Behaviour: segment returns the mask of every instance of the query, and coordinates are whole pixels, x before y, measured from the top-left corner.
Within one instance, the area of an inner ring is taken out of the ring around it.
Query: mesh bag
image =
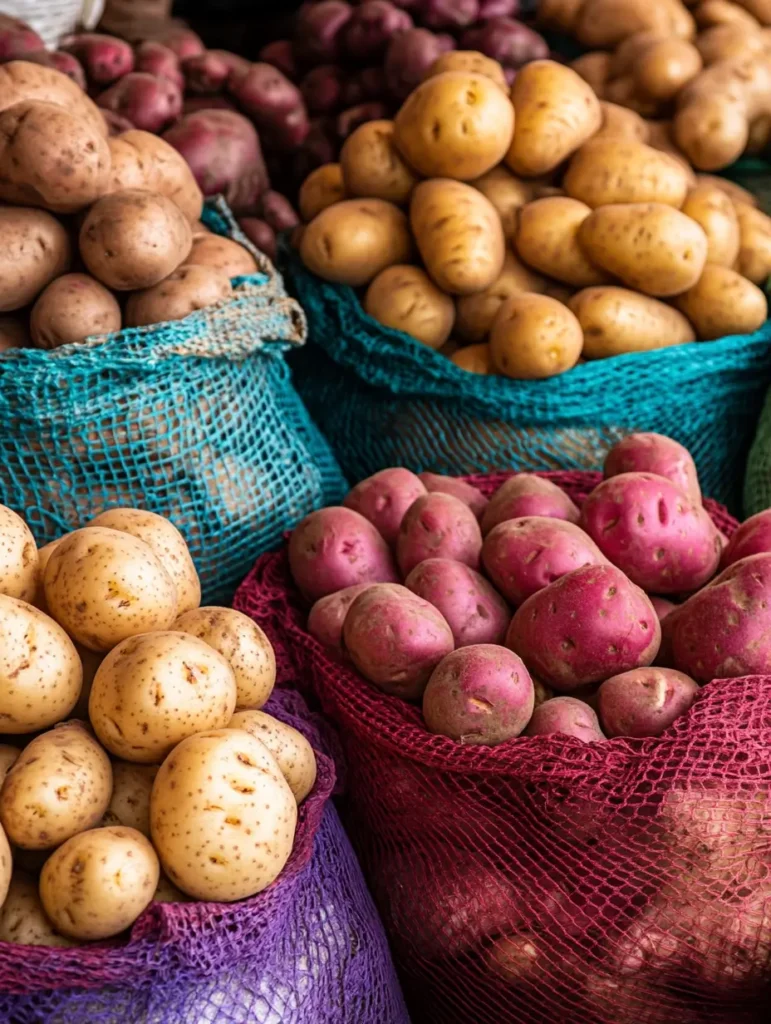
[[[426,731],[418,708],[375,689],[304,632],[306,610],[290,580],[285,553],[264,555],[237,593],[237,606],[258,618],[275,645],[281,673],[307,680],[339,729],[348,762],[350,831],[383,916],[414,1020],[442,1024],[740,1024],[767,1021],[771,991],[771,679],[718,680],[703,688],[693,708],[660,738],[586,745],[567,737],[522,738],[494,747],[464,746]],[[594,474],[551,474],[579,503],[597,479]],[[718,505],[706,503],[718,527],[730,534],[737,524]],[[470,478],[489,493],[503,477]]]
[[[315,507],[337,500],[346,489],[338,465],[292,387],[284,352],[305,340],[305,320],[295,301],[287,297],[280,277],[265,256],[252,248],[236,227],[223,203],[216,202],[206,212],[208,226],[247,245],[258,260],[260,273],[236,280],[235,298],[176,321],[122,332],[85,344],[64,346],[55,350],[15,349],[0,355],[0,466],[0,501],[25,516],[40,546],[85,523],[105,508],[138,505],[169,517],[185,535],[200,574],[206,603],[224,602],[260,552],[277,545],[283,531]]]
[[[403,333],[385,328],[364,313],[353,289],[327,284],[304,270],[297,255],[286,246],[282,249],[282,264],[289,289],[298,297],[308,317],[310,344],[292,360],[296,385],[312,416],[327,437],[347,477],[358,480],[386,467],[402,465],[414,470],[458,474],[500,470],[599,469],[610,446],[630,432],[655,430],[681,441],[694,455],[705,492],[738,510],[744,464],[771,375],[771,320],[756,334],[617,357],[577,366],[567,374],[544,381],[513,381],[470,374]]]
[[[383,930],[353,853],[329,797],[334,784],[334,738],[318,716],[310,715],[298,694],[285,690],[275,692],[266,710],[302,731],[316,748],[319,772],[316,786],[301,808],[293,853],[278,880],[261,894],[236,904],[153,904],[136,923],[127,942],[72,949],[20,947],[0,942],[0,1021],[8,1024],[240,1024],[409,1024]]]

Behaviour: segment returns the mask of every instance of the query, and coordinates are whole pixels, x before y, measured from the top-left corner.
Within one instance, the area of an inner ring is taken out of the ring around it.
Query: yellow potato
[[[310,743],[299,731],[270,715],[258,710],[242,710],[236,712],[227,728],[242,729],[263,743],[274,757],[298,804],[302,802],[312,790],[315,783],[317,770],[315,754]]]
[[[13,873],[5,900],[0,908],[0,941],[23,946],[45,946],[66,948],[77,944],[59,934],[46,916],[41,903],[36,880],[16,868]]]
[[[406,203],[418,179],[399,154],[394,141],[394,122],[389,120],[374,120],[361,125],[346,140],[340,152],[340,163],[345,194],[355,197],[378,198],[400,205]]]
[[[459,335],[468,342],[480,342],[487,337],[500,307],[504,301],[512,295],[527,292],[540,292],[544,290],[545,284],[544,278],[525,266],[513,252],[507,247],[502,272],[489,288],[475,294],[458,298],[456,302],[456,328]]]
[[[500,218],[490,201],[472,186],[449,179],[433,179],[420,183],[414,190],[410,210],[410,222],[422,259],[429,274],[442,291],[450,294],[467,295],[487,289],[500,275],[504,262],[505,242]]]
[[[592,139],[578,151],[571,161],[564,178],[564,188],[568,195],[594,208],[608,204],[631,203],[663,203],[677,208],[681,207],[689,187],[689,177],[682,165],[667,154],[644,144],[630,139],[607,138],[596,141]]]
[[[44,577],[46,568],[51,555],[53,551],[62,538],[60,538],[47,544],[38,550],[37,585],[35,595],[31,602],[36,607],[47,615],[51,615],[50,614],[45,598],[44,583]]]
[[[718,187],[728,195],[734,204],[742,203],[752,207],[757,207],[758,204],[757,197],[750,192],[734,182],[726,178],[705,174],[696,174],[695,184],[709,184]]]
[[[578,320],[568,308],[556,299],[544,295],[524,294],[513,296],[503,304],[493,325],[490,337],[491,360],[497,372],[514,379],[540,379],[562,373],[574,366],[581,355],[583,336]]]
[[[675,305],[692,323],[700,340],[710,340],[728,336],[751,333],[759,329],[767,319],[767,300],[763,291],[740,274],[728,267],[707,264],[698,282],[692,288],[675,299]]]
[[[739,25],[750,31],[758,31],[759,23],[756,18],[739,3],[728,0],[703,0],[698,5],[694,13],[697,26],[701,29],[719,25]]]
[[[601,104],[602,112],[602,125],[598,132],[593,135],[591,141],[610,138],[630,140],[646,144],[649,133],[649,129],[647,123],[639,114],[632,110],[604,100]]]
[[[257,264],[253,256],[246,248],[230,238],[210,233],[194,238],[186,263],[213,268],[222,272],[229,278],[254,274],[258,272]]]
[[[72,718],[88,722],[88,703],[93,682],[96,672],[104,657],[104,653],[92,651],[75,642],[75,647],[80,658],[83,671],[83,682],[79,698],[71,713]]]
[[[130,130],[108,140],[112,158],[110,177],[106,191],[111,192],[137,188],[145,191],[158,193],[173,201],[191,223],[197,222],[201,215],[203,204],[203,195],[188,164],[181,154],[162,138],[149,132],[138,130]]]
[[[655,0],[593,0],[582,5],[576,18],[574,30],[576,37],[584,46],[602,48],[612,47],[634,33],[648,30],[689,38],[693,33],[693,20],[681,4]]]
[[[507,95],[487,75],[450,71],[428,78],[411,93],[394,119],[394,139],[396,146],[410,166],[426,177],[446,177],[466,181],[477,178],[498,164],[509,148],[514,128],[514,109]]]
[[[43,733],[26,746],[6,776],[0,795],[0,818],[7,835],[16,846],[31,850],[51,849],[77,833],[94,826],[101,818],[107,808],[112,790],[112,769],[106,753],[80,722],[71,722]]]
[[[470,345],[462,348],[451,356],[451,360],[455,365],[464,370],[482,375],[491,375],[496,373],[492,363],[489,343]]]
[[[684,86],[702,70],[702,58],[696,46],[683,39],[671,37],[658,40],[646,47],[632,65],[632,72],[637,88],[644,94],[660,103],[666,103],[672,100]]]
[[[585,81],[589,84],[598,97],[603,95],[605,85],[608,79],[611,63],[611,54],[601,51],[592,51],[584,54],[572,61],[569,66]]]
[[[602,121],[602,111],[599,101],[589,85],[574,71],[553,61],[540,60],[529,63],[518,72],[512,90],[512,101],[515,113],[515,125],[513,139],[504,160],[514,173],[529,177],[545,174],[558,166],[600,128]]]
[[[110,802],[101,822],[102,826],[124,826],[133,828],[149,838],[150,834],[150,796],[154,779],[158,770],[156,765],[142,765],[121,761],[114,761],[112,766],[113,772],[113,787]]]
[[[229,299],[233,296],[233,289],[227,273],[214,267],[185,263],[172,272],[158,284],[130,295],[125,306],[125,322],[127,327],[136,327],[183,319],[195,312]]]
[[[38,555],[34,537],[23,519],[8,507],[0,504],[0,537],[3,541],[0,545],[0,594],[29,602],[33,600],[37,589],[38,567]]]
[[[610,80],[606,85],[603,92],[604,99],[617,105],[629,108],[645,118],[651,118],[657,116],[660,106],[657,102],[643,95],[638,89],[634,77],[629,73]]]
[[[298,201],[299,209],[302,219],[306,222],[310,221],[326,208],[346,198],[346,194],[341,164],[337,163],[329,163],[315,169],[306,177],[299,191]]]
[[[626,75],[633,75],[640,57],[649,47],[658,42],[670,38],[668,34],[653,30],[636,31],[620,41],[612,54],[609,70],[609,79],[613,80]]]
[[[427,79],[446,72],[462,72],[486,76],[496,83],[508,94],[509,87],[501,65],[496,61],[477,51],[459,50],[453,50],[443,54],[433,62],[423,79]]]
[[[554,29],[558,29],[564,33],[572,33],[575,29],[579,13],[586,0],[540,0],[538,7],[538,24]]]
[[[173,629],[195,636],[220,653],[229,663],[234,673],[236,685],[236,707],[241,708],[261,708],[269,698],[275,685],[276,673],[275,653],[269,640],[259,625],[246,615],[232,608],[204,607],[182,614],[173,625]]]
[[[578,234],[581,224],[591,213],[590,207],[575,199],[558,196],[536,200],[520,210],[518,229],[515,238],[515,246],[521,260],[550,277],[577,287],[603,284],[608,281],[608,276],[588,259],[578,242]]]
[[[11,850],[4,829],[0,826],[0,907],[6,897],[9,887],[11,879],[13,866]]]
[[[0,745],[0,788],[7,773],[18,758],[21,752],[19,748],[12,745],[4,743]]]
[[[605,205],[593,211],[579,228],[579,242],[590,259],[630,287],[656,297],[668,297],[685,291],[697,282],[706,263],[707,239],[703,230],[695,221],[668,205],[655,203]]]
[[[184,740],[161,765],[151,795],[151,834],[164,871],[174,885],[196,899],[230,902],[248,897],[264,889],[279,875],[291,853],[297,820],[297,803],[273,756],[259,740],[242,730],[224,729],[199,733]]]
[[[701,32],[695,42],[703,61],[704,65],[708,66],[721,60],[740,59],[750,56],[755,53],[762,53],[767,47],[767,42],[757,30],[741,24],[728,22],[716,25]]]
[[[441,347],[449,337],[455,319],[455,308],[451,298],[434,285],[426,273],[416,266],[398,265],[384,269],[369,285],[363,304],[365,311],[380,323],[393,329],[403,331],[428,347],[436,349]]]
[[[587,359],[599,359],[632,352],[646,351],[694,341],[695,333],[686,318],[668,305],[660,301],[627,289],[615,287],[591,287],[578,292],[569,302],[569,307],[576,316],[584,335],[583,355]]]
[[[740,237],[740,246],[736,269],[753,283],[760,285],[765,284],[771,272],[771,219],[762,211],[740,203],[735,206],[739,223]]]
[[[113,755],[133,763],[148,764],[159,763],[177,743],[196,732],[227,726],[236,706],[236,681],[232,668],[220,653],[196,637],[178,631],[158,631],[128,638],[110,652],[96,671],[89,701],[89,712],[92,725],[101,742]]]
[[[0,291],[0,312],[17,310],[33,302],[40,292],[54,279],[68,270],[72,259],[70,240],[64,226],[52,215],[42,210],[0,205],[0,233],[4,241],[0,251],[0,277],[2,284]]]
[[[108,334],[121,329],[121,311],[118,302],[109,290],[89,275],[77,273],[62,275],[49,284],[40,295],[32,309],[30,319],[30,329],[32,340],[37,347],[47,349],[84,341],[88,336]]]
[[[40,896],[44,911],[56,929],[64,935],[81,940],[101,940],[118,934],[133,924],[151,901],[158,883],[160,871],[158,858],[149,841],[134,829],[123,827],[106,827],[86,831],[69,839],[50,856],[43,867],[40,879]]]
[[[512,240],[516,231],[518,212],[522,206],[534,198],[534,183],[522,181],[501,165],[469,183],[488,199],[499,214],[506,240]]]
[[[682,208],[682,212],[698,223],[703,228],[708,242],[707,263],[728,267],[733,267],[738,257],[740,245],[740,234],[738,217],[733,203],[727,193],[718,187],[707,183],[698,185],[689,191]]]

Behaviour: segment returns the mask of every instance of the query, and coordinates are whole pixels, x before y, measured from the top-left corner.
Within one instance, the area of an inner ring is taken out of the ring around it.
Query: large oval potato
[[[113,787],[109,804],[102,821],[103,826],[119,825],[135,829],[150,838],[150,798],[153,784],[158,768],[154,765],[141,765],[118,760],[113,762]]]
[[[14,869],[6,897],[0,908],[0,941],[26,946],[72,947],[75,943],[59,934],[46,916],[41,903],[36,880],[19,869]]]
[[[27,524],[16,512],[4,505],[0,505],[0,537],[3,541],[0,545],[0,594],[28,602],[33,602],[36,593],[39,569],[38,553],[34,538]]]
[[[163,763],[154,782],[151,800],[151,835],[165,872],[177,888],[198,899],[228,902],[254,895],[272,882],[282,870],[292,850],[297,818],[297,803],[273,756],[261,742],[241,729],[224,729],[199,733],[182,741]]]
[[[487,289],[474,294],[458,298],[456,302],[456,329],[461,338],[469,342],[480,342],[487,337],[500,307],[512,295],[527,292],[540,292],[544,290],[545,280],[522,263],[512,251],[506,248],[503,267],[499,276]]]
[[[274,757],[298,804],[302,802],[311,791],[315,783],[317,770],[315,755],[312,746],[300,732],[287,724],[262,711],[245,709],[235,713],[228,727],[232,729],[242,729],[262,742]]]
[[[509,88],[502,66],[497,61],[490,58],[478,51],[468,50],[450,50],[439,57],[431,64],[424,78],[429,78],[447,72],[461,72],[488,77],[498,85],[508,94]]]
[[[101,111],[77,83],[55,69],[21,60],[15,60],[0,67],[0,110],[26,100],[36,100],[56,104],[90,125],[92,130],[104,137],[109,134]]]
[[[591,141],[610,138],[636,141],[642,143],[646,143],[649,135],[649,128],[647,122],[636,112],[611,102],[601,101],[602,125],[598,132],[593,135]]]
[[[318,215],[324,209],[341,201],[346,198],[346,192],[341,163],[329,163],[321,166],[312,171],[305,179],[299,191],[298,200],[298,206],[303,221],[308,222]]]
[[[540,379],[560,374],[573,367],[581,356],[583,337],[579,322],[573,313],[559,301],[545,295],[523,294],[512,296],[503,304],[496,317],[490,335],[490,351],[492,362],[498,372],[513,379]]]
[[[583,355],[587,359],[600,359],[631,352],[645,351],[695,341],[695,334],[688,320],[669,305],[635,291],[616,287],[590,287],[579,292],[567,303],[577,318],[584,335]]]
[[[72,257],[69,237],[63,225],[49,213],[39,209],[0,206],[0,231],[4,243],[0,251],[0,277],[2,281],[0,292],[0,311],[4,312],[19,309],[31,303],[52,280],[68,270]]]
[[[50,349],[83,341],[89,336],[108,334],[121,329],[121,311],[118,302],[110,291],[88,274],[72,273],[57,278],[48,285],[37,299],[30,314],[30,330],[33,342],[39,348]]]
[[[192,246],[186,262],[200,266],[210,267],[222,272],[229,278],[252,275],[258,272],[256,260],[248,250],[237,242],[229,238],[207,232],[194,237]]]
[[[760,328],[767,318],[767,300],[763,291],[745,277],[730,268],[707,263],[699,280],[692,288],[675,298],[675,305],[692,323],[700,340],[711,340],[732,335],[752,333]]]
[[[519,256],[525,263],[551,277],[576,287],[605,284],[609,279],[607,274],[591,262],[582,250],[578,240],[578,230],[591,211],[589,206],[575,199],[564,196],[554,196],[533,201],[521,209],[515,239],[515,246]]]
[[[394,205],[379,199],[351,199],[329,206],[318,214],[306,227],[300,243],[300,253],[305,266],[325,280],[357,287],[366,285],[381,271],[390,265],[409,262],[412,245],[406,215]]]
[[[126,302],[125,313],[126,327],[137,327],[183,319],[195,312],[231,298],[234,292],[227,273],[212,267],[185,263],[176,269],[156,285],[131,294]]]
[[[605,87],[610,73],[612,58],[612,54],[602,51],[592,51],[582,54],[571,62],[569,66],[585,81],[589,84],[598,97],[603,96]],[[545,6],[542,1],[541,7]]]
[[[407,163],[425,177],[444,177],[467,181],[484,174],[499,163],[509,148],[514,130],[514,107],[505,92],[486,75],[451,71],[429,77],[412,92],[396,115],[394,123],[394,142]]]
[[[195,636],[180,631],[158,631],[128,638],[112,650],[100,665],[95,675],[89,700],[89,715],[96,734],[111,754],[133,763],[148,764],[159,763],[177,743],[196,732],[226,726],[236,707],[236,680],[231,666],[219,652]]]
[[[737,203],[735,208],[739,224],[740,236],[740,246],[736,269],[754,284],[763,285],[771,274],[771,218],[761,211],[743,203]]]
[[[516,231],[519,210],[534,198],[534,183],[518,179],[502,165],[494,168],[482,176],[468,183],[480,191],[492,204],[500,216],[506,241],[512,241]]]
[[[673,207],[658,203],[606,205],[594,210],[579,228],[579,242],[592,261],[631,287],[656,297],[668,297],[685,291],[697,282],[705,265],[707,252],[707,238],[700,225]]]
[[[719,187],[706,183],[697,185],[689,191],[682,206],[682,212],[701,226],[707,238],[707,263],[728,267],[733,267],[738,257],[740,245],[740,233],[738,217],[730,197]]]
[[[71,722],[41,734],[27,745],[6,776],[0,795],[0,819],[10,840],[22,849],[41,850],[53,848],[77,833],[94,826],[101,818],[107,808],[112,790],[112,768],[106,753],[80,722]]]
[[[344,192],[350,196],[382,199],[399,205],[407,202],[418,178],[402,158],[394,143],[394,122],[387,120],[374,120],[361,125],[346,139],[340,153],[340,161]]]
[[[591,139],[573,156],[564,178],[564,187],[567,194],[593,208],[608,204],[652,202],[663,203],[678,208],[682,206],[690,184],[690,176],[682,165],[667,154],[640,142],[631,139],[606,138],[597,140]]]
[[[472,186],[451,179],[433,179],[421,183],[414,189],[410,209],[410,221],[422,259],[429,274],[442,291],[458,295],[467,295],[487,289],[500,275],[504,262],[505,242],[500,218],[489,200]]]
[[[396,265],[385,269],[370,283],[363,303],[365,311],[380,323],[397,330],[403,331],[430,348],[439,349],[448,339],[455,319],[455,309],[452,299],[438,288],[423,270],[417,267],[405,265]]]
[[[187,162],[178,151],[163,139],[149,132],[133,129],[113,138],[108,142],[112,158],[107,192],[121,191],[127,189],[140,189],[161,194],[175,203],[191,223],[200,220],[203,206],[203,195]]]

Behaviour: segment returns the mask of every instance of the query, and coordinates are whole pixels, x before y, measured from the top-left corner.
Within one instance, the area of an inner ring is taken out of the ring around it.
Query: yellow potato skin
[[[698,223],[704,230],[708,241],[707,262],[727,267],[733,267],[739,254],[740,242],[739,220],[733,203],[727,193],[718,187],[710,184],[701,184],[690,190],[682,207],[682,212]]]
[[[626,139],[643,143],[647,142],[649,134],[649,129],[645,120],[637,112],[614,103],[602,100],[602,125],[598,132],[592,137],[592,141],[609,138],[620,139]]]
[[[438,349],[448,340],[455,318],[455,309],[452,299],[438,288],[423,270],[417,267],[405,265],[398,265],[384,269],[370,284],[363,303],[366,312],[383,325],[405,332],[429,348]]]
[[[534,198],[534,183],[524,181],[516,177],[502,165],[494,168],[482,176],[469,182],[489,200],[500,216],[505,238],[508,242],[513,239],[516,229],[519,209]]]
[[[564,178],[564,187],[567,194],[593,208],[609,204],[649,202],[663,203],[679,209],[683,204],[690,182],[690,176],[682,165],[665,153],[632,139],[607,138],[588,141],[573,157]]]
[[[691,43],[685,40],[676,38],[666,38],[657,41],[645,49],[633,67],[633,74],[637,86],[643,94],[661,103],[669,102],[690,81],[702,70],[702,59],[698,49]]]
[[[541,379],[559,374],[575,366],[581,355],[583,336],[577,317],[562,303],[546,295],[523,294],[513,296],[503,304],[494,322],[490,337],[490,349],[493,366],[498,373],[514,379]]]
[[[688,320],[669,305],[634,291],[616,287],[590,287],[579,292],[569,300],[569,307],[579,320],[584,336],[583,356],[587,359],[600,359],[633,352],[640,352],[695,341],[695,334]]]
[[[443,54],[433,62],[425,76],[425,79],[450,71],[459,71],[488,77],[504,90],[508,94],[509,88],[501,64],[477,51],[453,50]]]
[[[475,294],[458,298],[456,302],[456,319],[455,326],[457,334],[467,342],[480,342],[487,337],[502,303],[512,295],[524,292],[540,292],[544,290],[546,283],[544,279],[522,263],[512,251],[507,248],[501,273],[489,288]]]
[[[306,177],[300,189],[298,197],[299,210],[303,221],[309,222],[323,210],[346,198],[346,192],[341,163],[329,163],[315,169]]]
[[[731,268],[707,263],[698,283],[674,300],[675,305],[694,325],[699,339],[706,341],[737,334],[751,333],[759,329],[767,318],[767,301],[764,292],[753,283]]]
[[[488,343],[470,345],[460,349],[451,356],[451,361],[457,366],[463,370],[481,375],[491,375],[496,373],[492,363],[491,351]]]
[[[353,197],[378,198],[400,205],[406,203],[418,179],[416,175],[400,156],[394,141],[395,129],[394,122],[389,120],[375,120],[363,124],[350,135],[343,145],[340,155],[340,162],[344,192]]]
[[[739,202],[735,208],[739,224],[740,238],[740,247],[735,269],[755,284],[762,286],[771,274],[771,219],[762,211]]]
[[[550,277],[576,287],[584,287],[606,283],[609,277],[588,259],[578,242],[578,234],[581,224],[591,213],[591,208],[578,200],[567,197],[553,196],[531,202],[520,211],[515,241],[516,252],[524,262]]]

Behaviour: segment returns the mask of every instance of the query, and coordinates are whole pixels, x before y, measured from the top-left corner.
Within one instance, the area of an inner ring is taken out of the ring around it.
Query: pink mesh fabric
[[[263,556],[237,593],[236,606],[257,618],[276,646],[280,676],[305,682],[338,726],[348,762],[348,824],[369,881],[384,918],[414,1020],[442,1024],[746,1024],[769,1020],[771,987],[771,679],[755,677],[712,682],[702,690],[693,708],[660,738],[586,745],[567,737],[520,738],[493,748],[461,745],[426,731],[418,708],[376,690],[347,665],[334,659],[304,631],[306,611],[291,581],[284,553]],[[547,473],[580,503],[599,475]],[[729,536],[738,524],[718,505],[706,502],[715,523]],[[468,478],[490,494],[503,477]]]

